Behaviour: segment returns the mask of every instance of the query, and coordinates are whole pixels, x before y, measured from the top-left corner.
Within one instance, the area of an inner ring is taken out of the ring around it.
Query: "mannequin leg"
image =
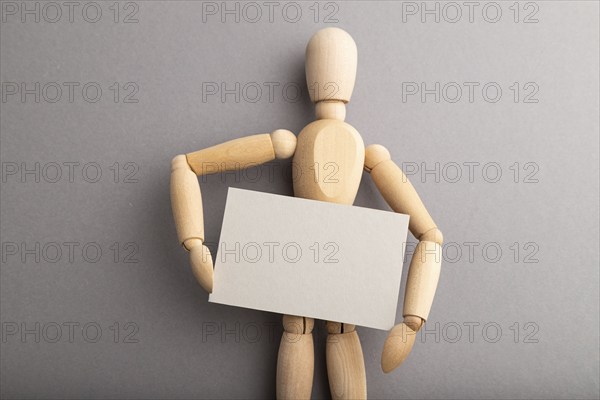
[[[331,322],[327,322],[328,335],[326,349],[327,368],[331,393],[333,399],[366,399],[367,394],[366,387],[366,377],[363,354],[359,338],[354,325]]]
[[[314,366],[314,351],[312,330],[314,325],[314,320],[310,318],[284,315],[283,319],[284,331],[281,341],[278,357],[276,384],[276,393],[277,399],[310,399],[312,390]]]

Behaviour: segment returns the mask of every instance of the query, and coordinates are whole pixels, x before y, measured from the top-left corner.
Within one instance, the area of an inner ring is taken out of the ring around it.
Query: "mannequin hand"
[[[184,244],[189,250],[191,267],[194,275],[200,284],[208,293],[212,293],[213,287],[213,263],[210,251],[199,239],[191,239]]]
[[[382,368],[385,373],[389,373],[402,364],[410,353],[414,344],[416,336],[416,331],[403,322],[403,323],[398,324],[391,329],[385,342],[382,354],[381,363]]]

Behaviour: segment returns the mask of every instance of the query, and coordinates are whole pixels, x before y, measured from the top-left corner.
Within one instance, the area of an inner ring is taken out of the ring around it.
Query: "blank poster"
[[[277,195],[239,189],[229,188],[223,223],[215,265],[214,288],[208,301],[234,306],[347,323],[384,330],[393,328],[395,321],[409,216],[391,212]]]

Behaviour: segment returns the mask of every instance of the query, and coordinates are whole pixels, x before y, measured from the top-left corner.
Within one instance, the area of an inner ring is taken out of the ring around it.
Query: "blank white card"
[[[409,217],[403,214],[245,190],[229,188],[225,212],[216,260],[213,293],[208,297],[211,302],[279,313],[347,323],[384,330],[393,328],[395,321]]]

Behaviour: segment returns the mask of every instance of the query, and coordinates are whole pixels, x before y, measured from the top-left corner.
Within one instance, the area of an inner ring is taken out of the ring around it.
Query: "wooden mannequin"
[[[294,156],[295,170],[303,172],[295,174],[293,182],[295,196],[305,198],[352,205],[358,190],[363,169],[369,172],[385,200],[395,212],[411,215],[409,229],[419,241],[411,262],[406,287],[403,313],[404,321],[393,328],[385,341],[381,362],[383,371],[387,373],[399,366],[409,354],[415,341],[415,334],[423,325],[429,314],[440,274],[442,236],[412,185],[397,165],[391,159],[389,152],[382,145],[370,145],[365,149],[361,135],[345,121],[345,104],[350,100],[356,76],[357,60],[356,44],[349,34],[338,28],[327,28],[319,31],[309,41],[306,51],[306,75],[311,98],[316,105],[316,120],[305,127],[297,137],[287,130],[277,130],[271,133],[248,136],[174,158],[172,162],[171,199],[179,241],[189,253],[193,273],[205,290],[212,293],[213,277],[213,264],[208,248],[203,245],[204,237],[202,204],[199,184],[196,175],[241,169],[276,159],[284,159]],[[314,354],[312,333],[314,322],[313,318],[285,315],[283,319],[284,330],[278,356],[276,392],[279,399],[311,398]],[[327,367],[332,397],[336,399],[355,399],[366,398],[366,379],[362,349],[354,325],[337,322],[327,322],[328,337],[326,351]],[[333,170],[335,179],[327,179]]]

